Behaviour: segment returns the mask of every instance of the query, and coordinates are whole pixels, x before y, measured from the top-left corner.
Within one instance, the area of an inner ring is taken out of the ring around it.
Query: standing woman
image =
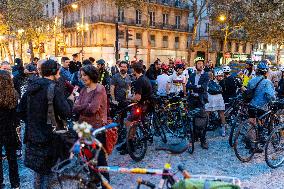
[[[11,188],[19,188],[20,184],[18,169],[17,158],[16,152],[18,145],[18,140],[16,130],[18,123],[16,123],[17,118],[16,113],[16,108],[18,100],[18,95],[14,87],[12,79],[10,73],[6,71],[0,70],[0,89],[1,87],[0,94],[0,149],[5,148],[9,166],[9,175],[11,186]],[[2,153],[0,153],[0,189],[4,188],[4,182],[2,162]]]
[[[107,96],[105,87],[101,84],[98,83],[99,73],[95,67],[91,65],[88,65],[81,68],[80,72],[81,76],[81,80],[83,81],[85,86],[80,92],[79,98],[76,101],[73,109],[74,113],[79,114],[79,122],[86,122],[96,129],[102,127],[107,121]],[[106,154],[102,150],[99,156],[98,161],[98,165],[107,166]],[[106,146],[106,139],[105,134],[102,134],[97,137],[104,146]],[[109,180],[109,174],[107,173],[102,174]]]

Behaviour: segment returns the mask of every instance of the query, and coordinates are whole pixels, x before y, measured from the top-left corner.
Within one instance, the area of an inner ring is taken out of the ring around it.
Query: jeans
[[[17,147],[15,146],[11,146],[7,144],[1,144],[0,142],[0,147],[1,151],[0,156],[0,187],[4,180],[3,172],[2,157],[2,148],[4,147],[6,152],[7,160],[8,158],[9,170],[9,177],[11,185],[12,188],[16,188],[20,186],[20,182],[18,170],[17,156],[16,153]]]

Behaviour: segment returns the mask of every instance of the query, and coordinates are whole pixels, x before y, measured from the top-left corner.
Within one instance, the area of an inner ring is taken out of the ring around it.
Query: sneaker
[[[208,144],[205,140],[205,142],[201,142],[201,147],[204,149],[208,149],[209,147],[208,148]]]

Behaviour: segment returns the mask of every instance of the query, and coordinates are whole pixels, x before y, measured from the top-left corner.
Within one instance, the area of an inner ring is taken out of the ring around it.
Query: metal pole
[[[115,49],[115,58],[117,62],[119,58],[119,31],[118,22],[116,22],[115,26],[116,30],[116,34]]]
[[[84,28],[85,30],[84,26],[85,28],[84,23],[84,15],[83,10],[82,8],[81,18],[82,16],[81,20],[82,24],[81,22],[82,29],[81,27],[82,33],[81,34],[81,38],[82,42],[81,40],[82,44],[81,42],[82,46],[81,49],[82,61],[83,63],[84,57]]]

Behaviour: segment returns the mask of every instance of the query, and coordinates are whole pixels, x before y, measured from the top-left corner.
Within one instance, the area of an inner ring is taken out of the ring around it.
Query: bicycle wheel
[[[190,125],[188,126],[187,127],[187,133],[186,137],[189,143],[188,144],[188,152],[191,154],[193,154],[194,150],[194,141],[195,143],[193,128],[193,124],[192,122],[188,124]]]
[[[130,127],[128,132],[127,135],[127,149],[130,156],[133,160],[137,162],[142,160],[145,157],[147,149],[147,138],[146,131],[145,131],[141,122],[138,122]]]
[[[238,114],[236,118],[234,119],[232,123],[230,132],[228,140],[229,141],[229,145],[232,147],[233,147],[235,139],[236,133],[238,130],[238,126],[239,128],[240,124],[243,120],[243,119],[242,115]]]
[[[270,135],[265,145],[265,160],[268,166],[272,168],[276,168],[282,165],[284,161],[284,135],[283,130],[284,132],[284,126],[283,126],[279,128],[275,128]]]
[[[163,143],[167,143],[167,138],[165,128],[163,123],[167,122],[166,121],[163,116],[160,120],[157,115],[158,114],[153,114],[156,115],[152,118],[154,118],[154,124],[155,132],[156,132],[158,136],[160,136]],[[163,121],[160,121],[161,120]]]
[[[254,142],[256,141],[256,137],[257,133],[256,128],[250,124],[246,121],[241,123],[240,126],[236,134],[236,137],[234,143],[234,150],[235,154],[240,161],[245,162],[249,162],[252,158],[254,154]]]

